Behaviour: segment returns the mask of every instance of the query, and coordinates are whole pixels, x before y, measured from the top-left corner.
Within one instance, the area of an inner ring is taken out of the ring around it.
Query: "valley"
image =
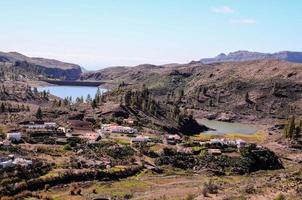
[[[230,61],[208,62],[194,61],[184,64],[151,65],[147,64],[130,67],[110,67],[96,71],[82,72],[79,66],[49,59],[30,58],[17,53],[0,53],[0,59],[0,179],[0,199],[162,199],[281,199],[300,199],[302,194],[302,135],[301,131],[302,101],[302,64],[280,59],[262,58]]]

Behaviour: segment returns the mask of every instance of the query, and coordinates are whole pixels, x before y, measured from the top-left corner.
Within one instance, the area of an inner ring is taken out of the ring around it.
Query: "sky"
[[[239,50],[246,50],[264,52],[274,52],[286,50],[297,51],[302,51],[302,0],[296,0],[158,0],[25,0],[0,0],[0,50],[5,52],[16,51],[28,56],[52,58],[78,64],[90,70],[98,69],[110,66],[129,66],[147,63],[155,64],[178,63],[185,63],[203,58],[215,56],[220,53],[227,53]]]

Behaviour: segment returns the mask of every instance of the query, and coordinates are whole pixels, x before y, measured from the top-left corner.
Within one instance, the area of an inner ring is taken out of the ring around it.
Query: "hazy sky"
[[[220,53],[241,50],[246,50],[266,52],[272,52],[284,50],[302,51],[302,0],[296,0],[158,0],[10,0],[0,0],[0,51],[17,51],[26,55],[53,58],[79,64],[89,69],[96,69],[108,66],[123,65],[134,65],[145,63],[160,64],[178,62],[183,63],[202,58],[215,56]]]

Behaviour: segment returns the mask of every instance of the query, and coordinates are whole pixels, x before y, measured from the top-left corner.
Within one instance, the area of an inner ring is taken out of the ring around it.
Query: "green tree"
[[[287,138],[293,139],[294,138],[298,138],[300,136],[301,128],[301,124],[300,124],[296,126],[295,123],[295,117],[293,116],[291,116],[287,121],[284,128],[284,136]]]
[[[91,103],[92,108],[95,109],[97,107],[97,103],[95,98]]]
[[[0,108],[0,112],[3,113],[5,112],[5,106],[3,102],[2,101]]]
[[[40,107],[37,109],[36,116],[36,118],[40,120],[42,120],[43,116],[43,113]]]
[[[288,130],[288,138],[293,138],[295,129],[295,117],[293,116],[289,119]]]
[[[132,94],[131,91],[127,91],[124,96],[124,102],[126,106],[130,106],[131,104],[131,98]]]
[[[87,103],[91,103],[92,102],[92,98],[91,98],[90,94],[88,94],[86,100]]]

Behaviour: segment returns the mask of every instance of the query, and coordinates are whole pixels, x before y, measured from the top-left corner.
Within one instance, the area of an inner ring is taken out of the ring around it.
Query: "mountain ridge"
[[[290,51],[282,51],[274,53],[267,53],[255,52],[244,50],[238,50],[240,51],[231,52],[227,54],[222,53],[215,57],[211,58],[204,58],[199,61],[202,63],[207,64],[225,62],[236,62],[251,61],[256,60],[273,59],[282,60],[290,62],[298,63],[302,63],[302,52]]]
[[[39,72],[47,77],[54,78],[61,78],[69,80],[75,80],[79,78],[83,71],[82,70],[81,66],[80,66],[76,64],[68,63],[53,59],[42,58],[38,57],[29,57],[17,52],[0,52],[0,64],[5,64],[9,63],[12,67],[17,68],[23,68],[23,70],[27,70],[29,71],[34,70]]]

